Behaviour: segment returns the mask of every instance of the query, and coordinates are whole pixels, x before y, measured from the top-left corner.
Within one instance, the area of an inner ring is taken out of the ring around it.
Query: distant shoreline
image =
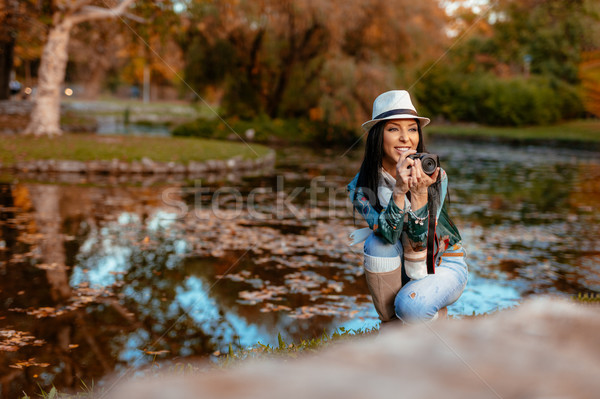
[[[600,151],[600,120],[595,119],[579,120],[565,122],[557,125],[517,127],[496,127],[466,124],[430,125],[425,130],[425,134],[433,139],[450,140],[460,140],[483,143],[499,143],[518,146],[527,145],[562,147],[581,150]]]
[[[432,140],[441,140],[464,141],[472,143],[496,143],[514,146],[526,146],[531,145],[536,146],[561,147],[570,149],[600,152],[600,142],[592,141],[573,140],[565,139],[539,139],[515,138],[496,136],[462,135],[439,133],[433,133],[429,132],[425,134]]]

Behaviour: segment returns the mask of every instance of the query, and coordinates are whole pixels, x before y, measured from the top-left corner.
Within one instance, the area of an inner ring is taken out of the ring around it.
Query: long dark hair
[[[381,212],[383,208],[377,195],[379,182],[381,173],[382,163],[384,153],[383,148],[383,142],[384,128],[388,120],[383,120],[374,125],[369,131],[366,142],[364,157],[361,166],[357,182],[357,189],[360,187],[363,193],[377,212]],[[439,208],[441,182],[439,178],[437,182],[431,185],[428,189],[428,198],[437,202]],[[421,125],[419,120],[415,119],[418,127],[419,140],[416,151],[420,153],[426,152]],[[406,194],[410,201],[410,191]]]

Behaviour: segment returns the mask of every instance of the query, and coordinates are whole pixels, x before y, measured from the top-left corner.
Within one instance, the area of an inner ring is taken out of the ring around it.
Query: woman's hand
[[[396,166],[396,184],[394,188],[394,201],[399,208],[404,209],[404,195],[410,190],[414,209],[418,209],[422,206],[427,203],[427,188],[431,185],[436,182],[440,171],[439,167],[430,177],[423,171],[420,159],[413,160],[407,156],[416,153],[416,150],[407,150],[401,154]]]
[[[416,150],[411,149],[403,152],[400,157],[396,165],[396,184],[394,190],[394,196],[400,195],[404,196],[411,188],[414,183],[412,178],[411,171],[416,162],[412,159],[408,158],[409,155],[416,153]]]
[[[414,161],[414,165],[411,169],[410,189],[411,195],[411,207],[416,210],[427,204],[428,200],[428,193],[427,188],[435,182],[436,182],[440,171],[439,166],[434,173],[430,176],[425,173],[422,168],[421,161],[417,159]]]
[[[421,160],[417,159],[418,160],[414,160],[414,164],[412,168],[410,168],[410,190],[412,194],[419,196],[427,195],[427,188],[431,185],[436,182],[440,171],[439,166],[434,173],[430,176],[425,173],[422,168]]]

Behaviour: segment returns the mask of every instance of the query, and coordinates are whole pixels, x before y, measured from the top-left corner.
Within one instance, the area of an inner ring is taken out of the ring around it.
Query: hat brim
[[[422,121],[421,126],[422,128],[430,123],[430,118],[423,117],[407,114],[400,114],[398,115],[391,115],[387,117],[377,119],[373,119],[362,124],[362,127],[365,132],[368,132],[373,126],[379,122],[384,120],[407,119],[418,119]]]

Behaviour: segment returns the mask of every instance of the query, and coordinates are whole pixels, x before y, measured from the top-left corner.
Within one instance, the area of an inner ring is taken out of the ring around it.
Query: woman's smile
[[[406,151],[412,148],[409,147],[407,146],[399,146],[393,148],[400,154],[401,154]]]

